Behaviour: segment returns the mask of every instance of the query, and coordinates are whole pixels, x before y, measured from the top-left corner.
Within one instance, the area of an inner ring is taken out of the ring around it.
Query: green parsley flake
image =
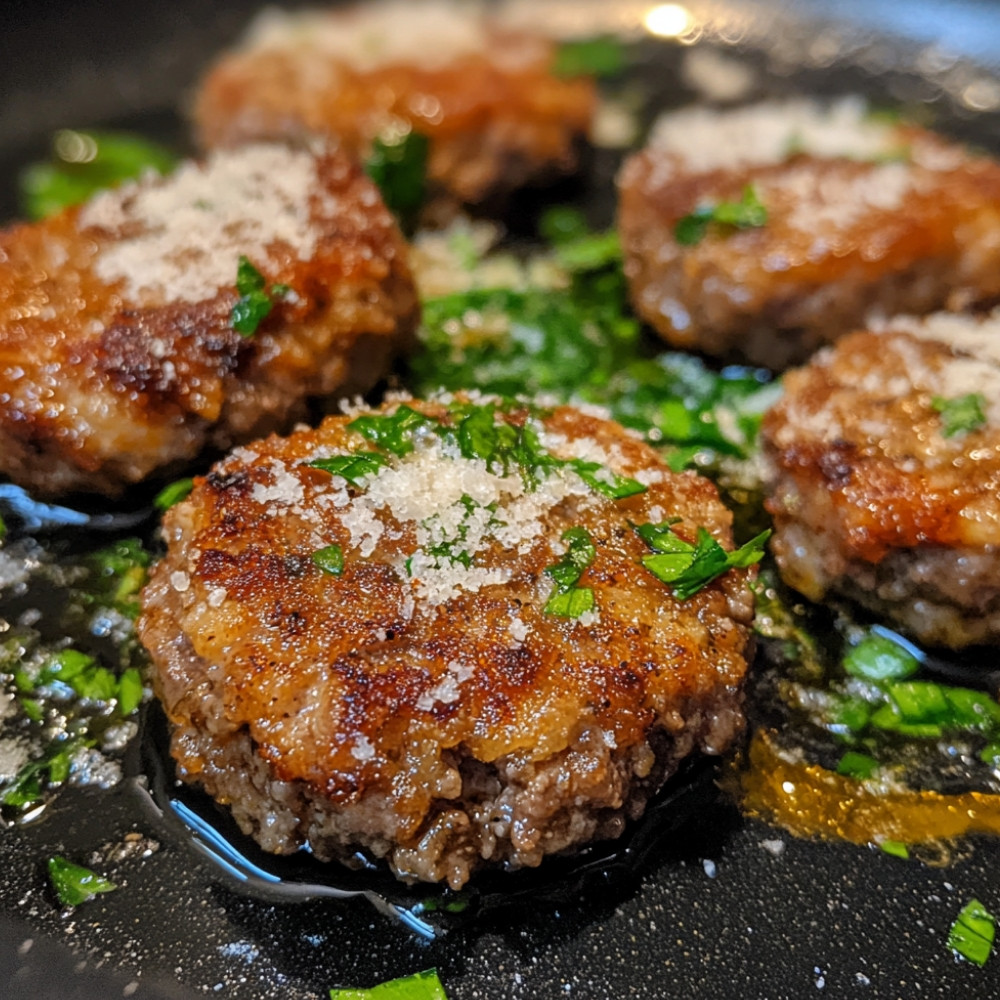
[[[985,406],[987,401],[982,393],[971,393],[953,398],[934,396],[931,402],[932,408],[941,415],[942,435],[947,438],[958,436],[981,428],[986,424]]]
[[[704,527],[699,527],[694,545],[679,537],[672,529],[673,521],[667,523],[634,525],[634,530],[656,553],[642,558],[642,564],[663,583],[670,584],[674,595],[678,600],[685,601],[731,568],[746,568],[758,562],[764,556],[764,545],[771,532],[767,529],[733,552],[726,552]]]
[[[379,188],[386,205],[397,218],[401,226],[409,232],[414,227],[426,196],[426,180],[429,151],[429,140],[425,135],[411,130],[400,136],[376,138],[365,166],[367,174]]]
[[[607,77],[616,75],[624,69],[626,62],[626,53],[622,41],[614,36],[600,36],[592,38],[563,42],[557,48],[552,68],[554,74],[563,78],[582,76]]]
[[[383,983],[369,989],[330,989],[330,1000],[448,1000],[435,968],[425,971]]]
[[[680,245],[691,246],[696,245],[704,239],[711,224],[739,230],[764,227],[768,220],[767,208],[761,203],[752,185],[746,185],[740,200],[736,202],[725,202],[705,203],[696,207],[693,212],[681,218],[675,225],[675,238]]]
[[[310,461],[307,465],[341,477],[353,486],[360,486],[363,478],[375,474],[387,464],[386,457],[376,452],[359,452],[348,455],[339,455]]]
[[[153,501],[154,507],[163,512],[185,499],[193,489],[194,483],[192,478],[183,478],[168,485],[157,494]]]
[[[54,856],[48,860],[48,872],[52,886],[61,905],[66,906],[75,906],[88,901],[98,894],[113,891],[118,887],[113,883],[89,869],[72,863],[60,856]]]
[[[348,424],[349,429],[356,431],[378,447],[398,457],[403,457],[414,450],[413,435],[416,430],[433,429],[438,422],[406,405],[401,405],[392,414],[367,414],[358,417]]]
[[[875,681],[906,678],[917,672],[920,667],[919,660],[899,643],[888,637],[875,633],[870,633],[865,637],[846,654],[843,660],[844,669],[848,675],[866,680]]]
[[[955,954],[981,967],[985,964],[991,953],[995,934],[995,917],[976,899],[972,899],[961,911],[949,930],[948,946]]]
[[[98,191],[109,188],[153,170],[161,174],[170,173],[177,161],[176,155],[164,147],[137,135],[117,132],[82,132],[65,129],[54,134],[52,145],[52,161],[31,164],[20,174],[21,203],[30,219],[40,219],[85,201]]]
[[[860,780],[871,778],[879,768],[879,764],[877,760],[869,755],[848,750],[841,758],[836,769],[838,774]]]
[[[344,566],[344,559],[341,547],[335,543],[313,552],[311,558],[313,563],[324,573],[335,576],[341,576]]]
[[[276,298],[284,298],[290,291],[289,286],[284,284],[273,284],[268,292],[266,288],[266,280],[262,274],[245,255],[241,255],[238,262],[236,286],[239,297],[233,307],[230,316],[230,325],[245,339],[252,337],[256,332],[260,324],[271,312]]]
[[[878,843],[880,850],[887,854],[904,860],[908,860],[910,856],[908,847],[905,843],[894,840],[884,840]]]
[[[554,579],[556,587],[543,609],[546,614],[564,617],[577,618],[594,608],[594,595],[591,588],[577,586],[579,580],[597,555],[591,536],[585,528],[577,526],[567,529],[561,537],[568,543],[567,551],[558,562],[547,567],[544,571]]]
[[[608,498],[616,500],[643,493],[648,488],[637,480],[617,474],[595,462],[585,461],[581,459],[570,459],[562,464],[571,469],[590,487]]]

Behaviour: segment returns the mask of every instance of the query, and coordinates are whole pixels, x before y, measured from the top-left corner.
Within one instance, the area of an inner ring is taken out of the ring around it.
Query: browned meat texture
[[[129,484],[189,461],[206,446],[225,447],[289,425],[303,413],[306,397],[366,389],[382,376],[414,326],[417,306],[404,243],[374,186],[343,153],[256,146],[215,156],[203,165],[187,163],[168,179],[151,178],[98,196],[86,205],[33,225],[19,225],[0,233],[0,472],[44,496],[77,489],[117,495]],[[236,301],[239,256],[246,255],[270,285],[288,285],[288,293],[272,293],[273,309],[251,337],[234,331],[229,317]]]
[[[561,79],[551,72],[556,47],[550,40],[505,25],[472,3],[371,3],[346,10],[302,13],[269,12],[256,23],[242,47],[223,57],[204,80],[193,111],[198,135],[204,147],[231,146],[251,140],[297,137],[310,133],[335,136],[353,154],[366,157],[374,138],[398,136],[412,128],[430,138],[428,173],[433,195],[448,195],[446,200],[474,204],[532,182],[549,180],[576,167],[578,143],[588,134],[597,94],[591,79]]]
[[[938,313],[924,320],[897,320],[881,332],[857,332],[821,352],[808,366],[785,375],[785,397],[764,417],[763,442],[775,471],[769,506],[775,520],[774,552],[785,580],[813,600],[820,600],[828,593],[846,594],[889,618],[924,642],[957,647],[1000,640],[1000,315],[984,320]],[[950,426],[949,409],[973,397],[986,421],[981,424],[974,408],[962,431]]]
[[[344,417],[329,418],[317,429],[244,447],[216,467],[164,521],[168,550],[144,593],[139,632],[154,661],[156,689],[174,726],[172,748],[181,776],[230,806],[239,824],[269,851],[289,853],[306,842],[320,859],[344,858],[359,847],[386,859],[399,877],[461,886],[480,865],[535,866],[547,855],[618,834],[685,757],[695,751],[721,752],[742,726],[741,702],[752,602],[745,570],[732,570],[684,603],[637,562],[648,550],[629,524],[681,518],[676,530],[691,540],[702,525],[729,548],[731,519],[710,482],[692,473],[670,474],[652,449],[604,419],[565,406],[540,419],[516,409],[499,411],[497,426],[516,426],[529,418],[548,454],[594,461],[649,484],[644,493],[616,501],[602,496],[566,466],[542,474],[535,489],[513,465],[508,471],[462,455],[436,433],[418,433],[415,451],[350,483],[306,463],[316,458],[373,450]],[[569,527],[589,530],[597,554],[578,582],[594,594],[595,609],[575,619],[544,612],[555,582],[545,570],[565,555]],[[311,557],[332,544],[341,547],[342,575],[321,571]],[[455,419],[444,398],[412,406],[449,424]]]
[[[620,225],[632,298],[637,311],[672,345],[780,368],[806,359],[817,347],[862,324],[869,314],[923,313],[993,299],[1000,291],[1000,166],[924,131],[872,121],[855,102],[843,101],[826,110],[806,102],[757,106],[732,112],[684,111],[662,121],[648,147],[627,161],[620,176]],[[764,225],[741,229],[721,223],[709,223],[700,242],[683,246],[675,236],[678,222],[701,208],[742,202],[749,187],[766,209]]]

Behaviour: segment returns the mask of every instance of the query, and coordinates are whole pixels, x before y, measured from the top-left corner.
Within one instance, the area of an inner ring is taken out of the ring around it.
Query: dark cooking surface
[[[0,995],[12,1000],[86,1000],[126,995],[149,999],[212,995],[243,1000],[323,998],[333,985],[365,986],[436,964],[450,998],[986,998],[1000,994],[1000,955],[982,969],[954,962],[944,942],[957,911],[974,895],[1000,914],[1000,841],[972,840],[950,868],[933,868],[868,849],[799,841],[755,821],[744,821],[716,795],[693,795],[698,807],[671,843],[662,844],[632,874],[593,875],[581,892],[568,876],[565,899],[525,895],[518,902],[474,921],[461,922],[431,942],[379,913],[365,899],[275,902],[251,897],[167,823],[133,780],[107,794],[70,789],[58,798],[41,823],[0,831]],[[6,55],[0,60],[0,211],[13,212],[11,169],[42,149],[52,128],[106,122],[137,124],[172,141],[184,135],[172,109],[207,57],[236,30],[254,4],[192,0],[156,4],[6,2],[2,21]],[[766,90],[783,94],[805,89],[834,93],[861,89],[883,102],[936,97],[942,123],[959,135],[1000,149],[1000,129],[994,112],[972,115],[961,95],[983,78],[977,71],[922,56],[920,75],[906,71],[917,62],[918,47],[871,38],[832,49],[829,39],[800,29],[792,20],[745,41],[750,63],[786,72],[768,77]],[[123,862],[113,872],[122,887],[62,917],[44,887],[44,858],[59,852],[80,859],[135,830],[159,843],[150,857]],[[678,48],[651,46],[637,72],[654,101],[676,88]],[[979,39],[1000,35],[1000,5],[936,5],[953,38],[979,18]],[[911,5],[867,3],[882,25]],[[914,34],[928,37],[929,4],[915,4]],[[611,169],[600,159],[592,184],[606,183]],[[583,198],[600,203],[593,186]],[[828,59],[813,42],[824,38]]]

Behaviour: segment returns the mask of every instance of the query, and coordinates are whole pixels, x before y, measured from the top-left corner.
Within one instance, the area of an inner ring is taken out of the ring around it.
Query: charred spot
[[[293,554],[284,557],[284,570],[289,578],[297,578],[304,575],[310,565],[310,561],[299,555]]]
[[[280,600],[275,602],[272,608],[265,618],[266,623],[271,627],[280,631],[285,638],[299,638],[306,634],[308,623],[304,615],[296,608],[289,608]]]
[[[821,455],[819,461],[819,469],[824,478],[830,486],[839,489],[847,485],[853,476],[855,448],[847,442],[841,441],[835,441],[830,448]]]
[[[210,472],[206,478],[206,483],[214,489],[220,492],[233,492],[241,496],[247,494],[251,487],[247,469],[239,469],[229,473],[223,473],[217,470]]]

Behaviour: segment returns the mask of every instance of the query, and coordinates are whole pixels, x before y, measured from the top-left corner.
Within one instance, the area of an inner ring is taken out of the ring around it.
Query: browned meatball
[[[544,856],[618,834],[688,754],[724,751],[739,730],[752,601],[745,570],[730,570],[683,603],[639,561],[650,552],[633,525],[678,520],[676,534],[691,542],[702,527],[728,548],[731,518],[710,482],[693,473],[671,474],[651,448],[606,419],[563,406],[545,415],[477,399],[443,397],[328,419],[318,428],[240,448],[216,467],[164,521],[168,550],[144,592],[139,632],[155,663],[155,686],[173,725],[172,749],[181,777],[230,805],[237,822],[269,851],[287,853],[306,843],[319,859],[346,857],[359,847],[387,860],[399,878],[463,884],[479,865],[536,866]],[[574,563],[575,583],[549,568]]]
[[[333,135],[353,154],[366,157],[374,139],[415,130],[430,138],[428,173],[435,195],[446,193],[451,200],[473,204],[531,182],[549,180],[576,167],[578,142],[588,133],[597,95],[591,79],[562,79],[552,72],[555,44],[542,36],[509,26],[474,3],[369,3],[346,9],[292,13],[268,11],[253,24],[242,46],[222,58],[206,78],[197,97],[194,114],[199,138],[205,147],[230,146],[251,140],[299,137],[308,133]]]
[[[382,376],[415,324],[417,305],[403,240],[373,185],[343,153],[258,145],[181,166],[169,179],[152,178],[98,195],[87,204],[37,224],[16,226],[0,234],[0,472],[43,495],[82,489],[116,495],[131,483],[192,459],[205,445],[224,447],[291,424],[303,411],[306,397],[366,389]],[[241,255],[257,269],[272,308],[254,332],[237,332],[231,320]]]
[[[819,346],[862,324],[869,312],[918,314],[994,298],[1000,291],[1000,166],[920,129],[873,121],[859,102],[847,99],[825,108],[807,101],[765,104],[727,112],[693,109],[666,116],[654,130],[649,146],[626,162],[620,177],[620,225],[632,298],[637,311],[672,345],[780,368],[804,360]],[[722,205],[730,221],[697,222]]]
[[[815,601],[830,593],[845,594],[889,618],[922,641],[954,647],[1000,642],[1000,314],[984,319],[938,313],[923,320],[894,320],[884,331],[854,333],[822,352],[806,367],[785,375],[785,397],[764,417],[763,442],[774,468],[773,492],[768,504],[775,520],[774,552],[785,580]]]

